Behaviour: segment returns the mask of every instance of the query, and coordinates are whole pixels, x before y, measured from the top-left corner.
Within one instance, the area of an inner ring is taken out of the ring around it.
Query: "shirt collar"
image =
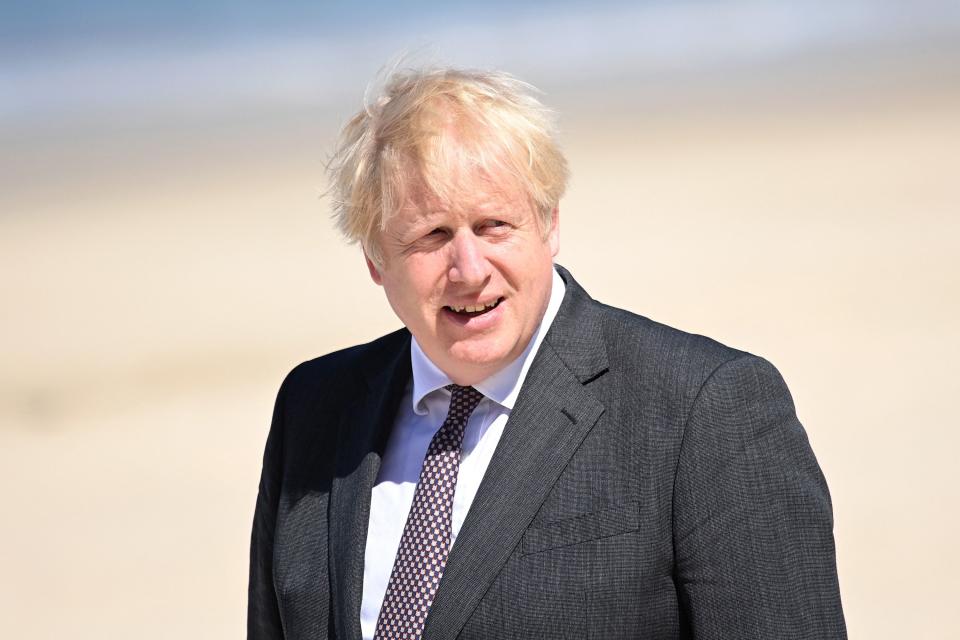
[[[556,270],[553,269],[550,297],[543,317],[536,331],[524,351],[512,363],[473,386],[479,391],[508,410],[512,410],[517,396],[531,364],[560,307],[565,291],[565,285]],[[422,350],[415,337],[411,340],[411,355],[413,379],[412,407],[414,412],[420,415],[428,414],[427,408],[423,400],[425,396],[452,383],[451,379],[433,363]]]

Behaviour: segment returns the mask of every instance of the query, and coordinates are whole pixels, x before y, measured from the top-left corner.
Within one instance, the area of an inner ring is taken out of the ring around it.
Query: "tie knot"
[[[463,386],[455,384],[450,384],[443,387],[451,393],[450,412],[469,415],[484,397],[483,394],[471,386]]]

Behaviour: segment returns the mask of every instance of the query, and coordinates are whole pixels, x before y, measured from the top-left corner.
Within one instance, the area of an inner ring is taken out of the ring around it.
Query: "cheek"
[[[427,265],[411,264],[401,277],[395,276],[385,280],[385,287],[388,297],[395,309],[401,309],[408,315],[430,315],[430,311],[436,307],[440,294],[440,289],[437,279],[431,276]]]

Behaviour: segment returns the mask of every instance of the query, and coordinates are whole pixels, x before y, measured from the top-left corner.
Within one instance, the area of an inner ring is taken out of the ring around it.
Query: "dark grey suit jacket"
[[[559,269],[567,288],[561,308],[533,362],[499,444],[451,553],[423,634],[426,639],[481,638],[811,639],[846,637],[836,575],[831,506],[826,485],[781,376],[769,362],[701,336],[688,334],[592,300],[565,270]],[[249,639],[359,638],[364,554],[372,486],[403,391],[410,377],[409,332],[401,330],[368,344],[340,351],[300,365],[287,377],[279,393],[266,449],[252,536],[248,626]]]

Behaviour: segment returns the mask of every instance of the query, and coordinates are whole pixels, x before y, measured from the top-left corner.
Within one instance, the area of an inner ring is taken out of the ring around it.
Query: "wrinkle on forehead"
[[[452,214],[456,216],[493,215],[501,216],[508,215],[515,220],[518,214],[525,218],[530,217],[536,220],[533,201],[521,186],[507,176],[491,175],[483,170],[463,171],[461,167],[449,173],[444,190],[439,193],[430,187],[422,177],[414,175],[403,181],[404,198],[394,210],[389,219],[385,218],[383,231],[394,225],[389,223],[395,220],[408,227],[416,227]]]

